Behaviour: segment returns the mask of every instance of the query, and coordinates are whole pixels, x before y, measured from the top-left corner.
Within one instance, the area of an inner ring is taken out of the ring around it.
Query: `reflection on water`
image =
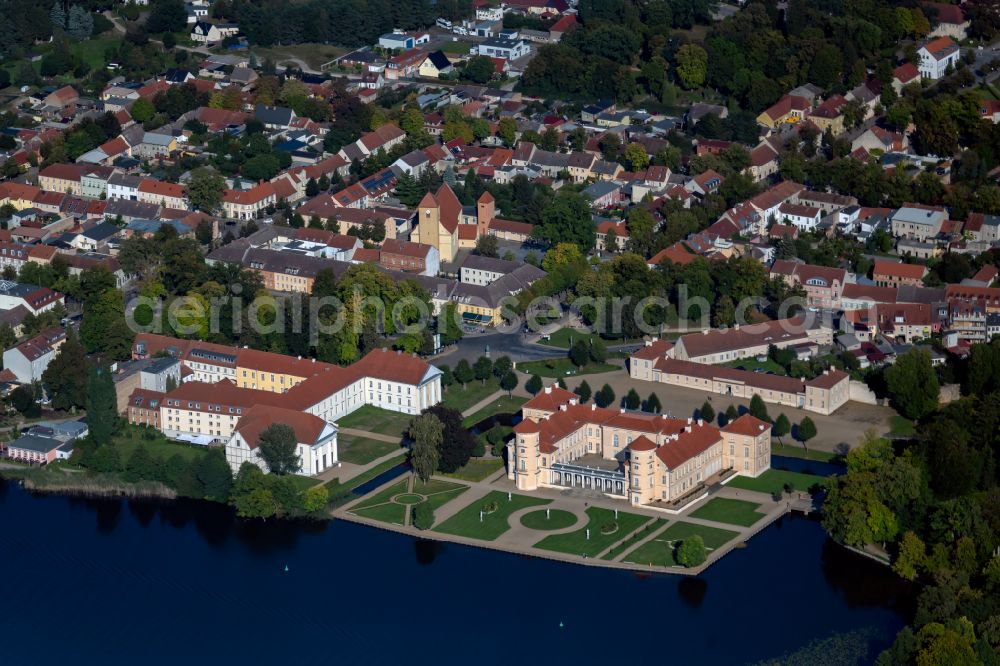
[[[228,506],[191,500],[161,501],[32,496],[13,484],[0,483],[0,562],[20,575],[7,577],[0,603],[4,664],[80,664],[79,654],[93,655],[93,663],[126,663],[141,655],[143,665],[189,663],[394,663],[413,659],[413,645],[449,645],[447,653],[435,653],[435,664],[466,663],[474,653],[476,666],[510,663],[509,645],[483,651],[485,642],[517,634],[519,651],[559,655],[554,664],[621,660],[621,643],[595,635],[594,616],[615,608],[626,611],[630,633],[664,639],[630,644],[630,658],[663,657],[663,641],[668,640],[673,661],[736,664],[778,658],[835,635],[865,631],[869,661],[890,642],[912,608],[913,590],[884,567],[831,543],[815,520],[789,515],[753,538],[745,549],[735,550],[698,577],[635,574],[410,537],[342,521],[243,521]],[[52,640],[51,618],[71,618],[67,632]],[[108,617],[116,618],[115,641],[106,641]],[[788,613],[803,602],[809,607]]]

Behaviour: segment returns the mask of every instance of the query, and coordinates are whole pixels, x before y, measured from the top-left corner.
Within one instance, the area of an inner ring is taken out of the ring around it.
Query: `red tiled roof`
[[[918,264],[907,264],[899,262],[880,260],[874,261],[873,276],[884,276],[914,280],[921,280],[927,272],[926,266]]]
[[[771,427],[771,424],[759,419],[748,413],[745,413],[722,428],[723,432],[755,437]]]
[[[579,396],[572,392],[553,384],[552,386],[546,387],[528,401],[522,405],[522,409],[532,409],[541,411],[552,412],[558,411],[561,406],[568,404],[572,401],[579,401]]]
[[[327,425],[324,420],[312,414],[268,405],[254,405],[237,421],[236,430],[243,438],[251,449],[257,448],[261,436],[266,429],[275,424],[289,425],[294,431],[296,442],[311,445],[319,439]]]

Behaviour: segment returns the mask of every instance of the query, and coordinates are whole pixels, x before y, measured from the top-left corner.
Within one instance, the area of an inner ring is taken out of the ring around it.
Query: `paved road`
[[[430,359],[433,364],[447,364],[453,368],[460,360],[464,359],[472,363],[481,356],[485,355],[488,346],[490,357],[494,360],[505,355],[516,362],[561,357],[566,355],[566,351],[558,348],[552,348],[530,342],[522,333],[489,333],[487,334],[470,334],[458,342],[457,348]]]

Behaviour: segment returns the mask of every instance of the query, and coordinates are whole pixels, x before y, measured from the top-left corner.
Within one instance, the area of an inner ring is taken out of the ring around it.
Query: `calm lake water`
[[[845,635],[874,655],[890,641],[912,609],[912,592],[886,569],[830,543],[818,523],[802,517],[785,517],[697,578],[664,575],[643,576],[416,539],[350,523],[246,522],[234,518],[228,507],[198,502],[155,503],[29,495],[14,483],[0,480],[0,558],[4,573],[0,596],[0,664],[303,664],[308,662],[343,664],[510,664],[520,660],[589,664],[656,658],[658,663],[742,664],[815,648],[818,640]]]

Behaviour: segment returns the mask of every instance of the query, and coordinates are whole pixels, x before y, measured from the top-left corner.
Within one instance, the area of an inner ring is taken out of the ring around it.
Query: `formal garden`
[[[552,500],[497,491],[492,491],[482,498],[471,503],[436,527],[435,531],[447,534],[489,541],[495,540],[510,528],[509,521],[510,515],[522,509],[549,504]]]
[[[716,497],[711,499],[705,504],[690,514],[692,517],[722,523],[749,527],[765,517],[765,514],[759,512],[760,504],[741,500],[726,498]]]
[[[586,510],[588,521],[586,525],[577,530],[567,533],[548,536],[534,545],[535,548],[588,557],[594,557],[652,519],[647,516],[596,507],[591,507]]]
[[[692,543],[701,542],[703,556],[690,561],[686,566],[696,566],[702,562],[709,552],[721,547],[739,535],[736,532],[685,522],[675,522],[666,529],[624,556],[621,561],[635,564],[666,567],[684,566],[683,557],[679,557],[680,550],[686,540]]]

